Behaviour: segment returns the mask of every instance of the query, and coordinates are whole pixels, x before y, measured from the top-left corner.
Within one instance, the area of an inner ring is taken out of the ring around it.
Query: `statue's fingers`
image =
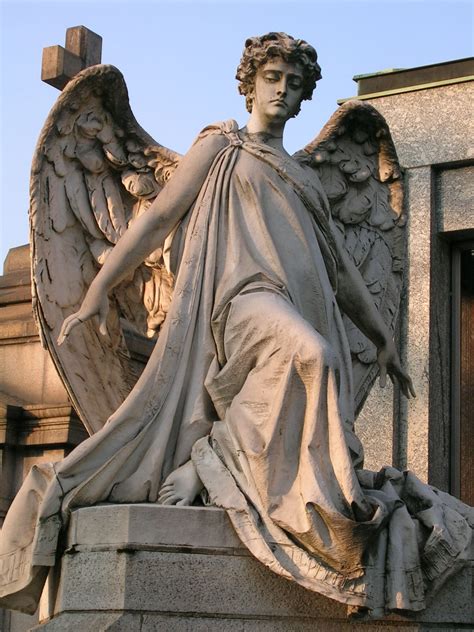
[[[100,307],[99,314],[98,313],[99,319],[99,330],[102,336],[107,336],[108,332],[107,327],[107,316],[109,312],[109,303],[107,299],[103,301]]]
[[[411,397],[416,398],[416,392],[411,378],[407,374],[407,381],[408,389],[411,395]]]
[[[105,314],[102,310],[99,314],[99,332],[100,332],[102,336],[107,336],[108,332],[107,325],[107,312],[105,312]]]
[[[70,333],[75,326],[82,322],[76,315],[77,314],[72,314],[64,320],[57,341],[60,346],[64,341]]]
[[[386,384],[387,370],[385,366],[380,367],[380,371],[379,384],[381,388],[385,388]]]
[[[400,389],[405,397],[408,399],[410,398],[406,382],[402,379],[398,379],[398,382]]]
[[[409,377],[402,373],[401,375],[397,376],[398,382],[401,390],[405,397],[409,400],[413,395],[414,391],[413,386]]]
[[[416,397],[416,393],[414,388],[413,383],[409,375],[398,366],[397,374],[397,378],[399,382],[401,388],[404,395],[409,399],[412,397]]]
[[[66,331],[66,321],[63,321],[63,323],[57,339],[57,343],[60,347],[63,343],[67,335]]]

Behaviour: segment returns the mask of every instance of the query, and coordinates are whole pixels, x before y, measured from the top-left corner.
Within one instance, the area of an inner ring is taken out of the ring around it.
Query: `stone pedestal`
[[[251,556],[238,539],[224,511],[216,508],[180,508],[139,504],[135,505],[106,505],[80,509],[73,512],[67,540],[67,549],[62,558],[59,579],[51,577],[49,607],[44,596],[41,616],[52,616],[34,629],[38,632],[65,632],[78,629],[97,632],[108,630],[133,632],[172,631],[212,632],[239,631],[279,632],[298,631],[350,632],[358,629],[389,632],[396,630],[416,631],[466,629],[472,621],[471,574],[469,568],[451,580],[438,595],[428,610],[414,618],[389,617],[383,621],[357,622],[348,620],[345,606],[309,591],[274,574]]]

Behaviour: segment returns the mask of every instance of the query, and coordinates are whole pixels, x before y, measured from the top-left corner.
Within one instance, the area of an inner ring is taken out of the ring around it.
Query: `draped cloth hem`
[[[455,510],[443,504],[443,493],[421,482],[411,473],[398,471],[391,467],[382,469],[376,476],[388,480],[395,475],[409,480],[406,487],[416,482],[418,502],[422,493],[428,502],[435,500],[425,519],[428,526],[435,514],[443,512],[444,523],[434,528],[422,547],[419,563],[411,567],[405,567],[403,558],[391,558],[390,545],[391,532],[402,531],[407,519],[415,522],[423,520],[423,515],[410,517],[405,502],[401,501],[367,549],[363,564],[359,568],[347,573],[337,571],[316,554],[307,552],[286,533],[275,525],[259,506],[258,511],[242,491],[230,471],[228,459],[224,465],[222,459],[223,451],[217,440],[205,436],[194,445],[192,453],[193,462],[209,496],[210,504],[225,509],[240,539],[257,559],[274,572],[285,578],[296,582],[305,588],[353,607],[352,612],[367,611],[369,617],[376,618],[392,612],[418,612],[424,610],[432,597],[448,579],[469,561],[473,515],[472,509],[457,500]],[[413,549],[413,540],[408,537],[398,544]],[[369,497],[372,490],[364,489]],[[456,509],[460,509],[464,515],[459,514]]]

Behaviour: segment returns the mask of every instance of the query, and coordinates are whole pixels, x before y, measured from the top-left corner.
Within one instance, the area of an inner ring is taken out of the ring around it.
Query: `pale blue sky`
[[[57,90],[40,81],[42,47],[63,43],[66,27],[82,24],[103,36],[103,62],[114,64],[124,73],[129,89],[132,108],[140,123],[158,142],[184,153],[199,130],[210,122],[232,118],[244,125],[247,116],[242,98],[237,94],[235,72],[246,37],[270,31],[285,31],[316,46],[323,75],[312,101],[304,103],[300,116],[288,125],[285,145],[289,151],[294,151],[313,138],[336,107],[336,99],[356,95],[356,85],[352,80],[353,75],[372,72],[388,68],[412,67],[465,57],[473,54],[473,4],[471,0],[418,1],[390,0],[367,1],[349,0],[284,2],[279,0],[230,2],[174,1],[107,1],[57,2],[0,0],[1,70],[1,227],[0,266],[11,247],[26,243],[28,239],[28,185],[31,156],[43,123],[58,94]]]

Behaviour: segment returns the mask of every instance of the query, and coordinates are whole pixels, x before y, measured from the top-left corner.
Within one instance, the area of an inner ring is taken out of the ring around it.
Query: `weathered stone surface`
[[[447,168],[436,171],[436,181],[435,185],[437,216],[437,231],[444,233],[472,230],[474,225],[474,166],[470,166]]]
[[[146,628],[143,627],[143,618],[141,614],[105,613],[67,613],[40,625],[32,628],[32,632],[36,631],[41,632],[76,632],[79,630],[86,632],[143,632]],[[169,626],[167,630],[173,630]]]
[[[25,245],[10,250],[5,260],[4,273],[0,278],[0,509],[0,525],[12,500],[32,466],[39,463],[61,460],[88,435],[70,404],[67,394],[48,353],[41,345],[31,309],[31,280],[29,246]],[[34,620],[21,613],[5,614],[5,628],[14,632],[24,630]]]
[[[60,489],[75,484],[64,500],[45,494],[46,502],[80,505],[83,499],[190,504],[205,486],[213,504],[238,512],[232,524],[254,555],[277,573],[324,595],[370,607],[417,607],[419,601],[402,584],[384,589],[372,573],[366,572],[367,585],[347,569],[359,569],[373,529],[360,530],[359,520],[369,521],[376,532],[384,512],[372,512],[365,490],[377,479],[368,477],[361,488],[354,468],[362,448],[351,432],[352,410],[364,401],[377,368],[376,357],[409,396],[412,382],[401,369],[392,338],[400,297],[404,229],[401,172],[384,118],[366,104],[351,102],[336,111],[320,136],[292,158],[282,145],[283,130],[305,94],[302,83],[280,99],[277,84],[298,77],[301,69],[275,55],[259,67],[256,79],[244,69],[260,48],[289,47],[298,55],[304,49],[312,65],[312,80],[320,75],[313,47],[280,33],[247,41],[238,76],[242,93],[248,96],[250,118],[244,130],[233,120],[214,126],[209,144],[195,144],[187,158],[189,180],[177,181],[153,201],[155,212],[137,215],[159,192],[162,185],[180,160],[172,151],[153,148],[129,110],[123,78],[113,67],[97,66],[86,70],[65,88],[42,131],[32,170],[31,220],[36,314],[45,340],[86,426],[96,435],[85,446],[72,477],[67,471],[75,457],[55,468]],[[157,330],[167,312],[167,324],[135,390],[119,326],[121,313],[135,326]],[[171,273],[155,250],[163,246],[172,225],[154,225],[162,210],[171,213],[173,226],[180,221],[184,207],[166,195],[176,187],[177,195],[193,201],[180,267],[173,287],[165,282]],[[155,253],[137,273],[153,280],[149,295],[131,263],[131,252],[141,259]],[[345,526],[326,538],[320,521],[328,516]],[[412,565],[399,544],[398,564],[409,574]],[[344,235],[339,244],[327,216],[331,213]],[[89,321],[94,314],[102,316],[101,338]],[[28,535],[43,525],[32,520]],[[63,275],[47,274],[52,267],[63,270]],[[278,81],[265,81],[266,73],[274,74]],[[210,167],[223,158],[222,170]],[[129,175],[142,185],[130,187]],[[320,551],[320,561],[306,550]],[[259,193],[249,199],[248,186]],[[94,117],[89,116],[93,93]],[[392,560],[382,553],[382,564]],[[107,299],[113,289],[116,301]],[[118,239],[127,230],[127,241]]]
[[[172,547],[184,550],[189,547],[196,551],[201,550],[224,551],[232,555],[235,550],[241,556],[249,553],[235,533],[225,512],[215,507],[182,507],[177,512],[174,506],[159,506],[151,504],[137,504],[135,505],[104,505],[89,507],[73,512],[68,535],[68,546],[75,550],[115,546],[128,548],[132,546],[138,549],[143,546],[149,549],[158,549]],[[104,523],[108,527],[104,531]]]
[[[84,26],[79,26],[75,27],[71,27],[67,29],[65,43],[66,49],[79,56],[83,62],[83,67],[87,67],[93,65],[101,63],[102,43],[102,37]]]
[[[376,471],[387,465],[399,465],[394,458],[394,390],[392,384],[388,383],[384,389],[380,389],[377,381],[365,403],[363,408],[355,423],[356,432],[364,447],[364,467],[371,470]]]
[[[84,68],[95,64],[99,64],[101,60],[102,38],[92,31],[83,26],[67,28],[66,35],[65,48],[61,46],[51,46],[43,49],[41,80],[61,90],[67,85],[68,81]]]
[[[408,192],[408,205],[410,209],[416,209],[416,213],[411,213],[408,228],[408,261],[406,281],[405,307],[401,325],[401,334],[402,358],[417,387],[417,398],[409,403],[400,401],[399,443],[398,462],[401,467],[411,469],[423,480],[429,480],[429,454],[428,447],[429,425],[429,397],[430,389],[428,365],[430,350],[430,285],[427,281],[430,277],[430,254],[431,232],[430,226],[431,176],[429,166],[410,170],[406,177]]]
[[[218,620],[209,618],[176,617],[176,619],[160,616],[149,615],[143,617],[143,632],[167,632],[171,630],[175,632],[206,632],[210,631],[235,632],[353,632],[356,628],[354,623],[337,621],[331,619],[307,620],[298,617],[283,619],[276,618],[255,620],[227,618]],[[420,629],[417,624],[408,623],[399,625],[383,625],[376,623],[359,626],[368,632],[414,632]]]
[[[408,468],[424,480],[428,480],[430,467],[429,446],[429,410],[430,393],[429,370],[430,346],[430,285],[427,281],[430,277],[431,211],[431,174],[429,168],[410,169],[405,178],[407,188],[408,208],[414,210],[410,214],[407,239],[408,258],[400,330],[401,357],[416,386],[417,398],[408,402],[396,394],[396,418],[393,413],[393,391],[390,387],[384,392],[374,388],[357,423],[357,430],[363,441],[366,457],[366,467],[373,468],[389,463],[401,468]]]
[[[84,67],[82,59],[77,55],[61,46],[55,45],[43,49],[41,80],[59,89],[63,89],[71,78],[79,72]]]
[[[122,549],[118,551],[104,551],[82,552],[63,558],[61,587],[58,596],[57,608],[61,611],[96,610],[114,610],[194,613],[214,615],[251,616],[312,616],[316,612],[321,616],[334,616],[345,619],[346,608],[279,577],[248,555],[234,555],[166,552],[160,551]],[[88,585],[87,591],[77,590]]]
[[[38,625],[38,615],[27,615],[20,612],[0,610],[0,629],[3,632],[28,632],[33,628]]]
[[[28,405],[20,406],[10,405],[0,401],[0,524],[1,524],[13,498],[32,466],[39,463],[60,461],[77,445],[87,437],[87,433],[71,406],[66,405],[52,406]]]
[[[311,619],[315,614],[347,623],[342,606],[326,601],[319,593],[373,607],[414,609],[421,603],[428,571],[437,572],[436,559],[425,559],[420,577],[412,571],[417,547],[444,511],[443,506],[412,515],[427,530],[393,526],[400,513],[392,513],[388,556],[379,548],[381,573],[376,579],[368,572],[366,592],[357,593],[360,577],[348,576],[347,569],[361,568],[371,535],[357,521],[370,521],[377,532],[383,511],[373,513],[358,479],[348,446],[357,457],[358,443],[351,433],[350,351],[365,367],[361,385],[367,389],[370,362],[376,362],[373,350],[348,327],[348,338],[337,333],[340,322],[335,299],[381,350],[378,361],[395,374],[407,395],[410,381],[400,369],[391,338],[392,317],[387,328],[375,312],[364,282],[376,299],[390,298],[387,309],[394,318],[399,300],[403,222],[394,227],[403,207],[399,166],[384,123],[372,109],[352,103],[334,115],[322,141],[305,148],[303,168],[285,155],[281,141],[284,125],[300,103],[302,84],[277,99],[277,84],[299,75],[299,66],[273,56],[258,73],[251,91],[251,116],[245,132],[233,121],[221,125],[212,155],[192,151],[188,159],[190,179],[181,193],[197,199],[168,316],[168,322],[142,380],[110,423],[87,444],[76,472],[72,458],[56,468],[58,495],[46,494],[42,510],[50,516],[88,500],[192,502],[204,485],[213,503],[227,507],[237,531],[255,555],[280,574],[319,592],[311,592],[277,577],[232,543],[214,550],[209,539],[176,526],[176,539],[140,531],[140,520],[111,518],[115,541],[77,521],[75,539],[62,561],[62,576],[55,608],[57,613],[107,610],[232,619]],[[33,169],[31,211],[35,258],[34,284],[41,308],[36,312],[71,394],[79,383],[85,404],[90,407],[95,431],[129,391],[128,373],[120,390],[111,368],[123,369],[116,342],[103,343],[91,326],[78,327],[95,314],[101,315],[104,335],[109,291],[131,268],[123,242],[144,256],[153,249],[148,235],[164,237],[153,223],[154,214],[143,214],[130,228],[128,239],[115,245],[137,209],[121,188],[128,180],[117,176],[116,164],[128,165],[127,125],[108,125],[123,84],[110,68],[87,72],[65,92],[42,134]],[[424,354],[430,350],[431,296],[420,285],[417,274],[429,274],[432,250],[429,240],[433,222],[430,166],[413,162],[408,178],[410,203],[426,211],[429,229],[415,223],[409,236],[411,258],[407,286],[420,302],[407,298],[408,317],[402,323],[402,357],[422,383],[418,409],[398,402],[400,437],[384,451],[425,479],[430,478],[430,429],[426,412],[432,404],[430,366]],[[351,266],[335,268],[334,261],[344,262],[327,220],[326,197],[335,201],[330,210],[353,241],[367,267],[367,277],[360,277]],[[30,515],[26,538],[35,533],[37,555],[50,562],[54,556],[47,548],[60,526],[50,521],[52,535],[43,533],[44,524],[19,505],[9,516]],[[410,509],[424,507],[423,493],[436,505],[430,490],[420,484],[413,500],[401,474],[394,473],[386,488],[399,493]],[[187,428],[204,383],[217,411],[199,411],[208,426]],[[233,299],[219,335],[211,327],[210,311],[221,292]],[[216,346],[226,351],[218,379],[198,373],[215,354]],[[451,599],[437,621],[466,622],[469,615]],[[210,170],[204,180],[198,167],[241,152],[232,169]],[[467,524],[458,518],[459,536],[445,546],[453,559],[467,543]],[[152,178],[146,138],[130,161]],[[220,284],[213,270],[227,270],[229,243],[240,258]],[[45,272],[51,262],[71,271],[72,284]],[[331,537],[324,538],[321,517],[335,514],[334,525],[348,525],[348,534],[327,524]],[[245,281],[263,276],[273,283],[272,292],[260,285],[242,293]],[[94,123],[89,125],[88,81],[96,81]],[[269,232],[240,230],[249,214]],[[274,252],[255,273],[252,252]],[[243,178],[260,193],[251,201],[240,193]],[[6,577],[19,568],[17,553],[8,552]],[[365,487],[382,495],[380,480],[366,474]],[[99,102],[113,80],[120,90],[109,90],[105,115]],[[116,249],[94,283],[90,281],[112,247]],[[256,363],[252,350],[265,344],[265,361]],[[17,535],[14,518],[7,519],[2,533]],[[309,208],[321,232],[306,229]],[[220,223],[228,216],[242,218],[222,232]],[[307,178],[306,166],[315,166],[321,178]],[[327,565],[306,553],[314,545]],[[230,195],[213,195],[228,180]],[[172,529],[172,514],[162,515],[167,530]],[[192,458],[165,478],[167,468],[186,461]],[[94,374],[87,360],[101,358]],[[108,407],[100,419],[99,408],[109,396]],[[371,180],[363,194],[355,184]],[[70,203],[55,205],[65,191]],[[69,479],[76,486],[61,497]],[[360,115],[364,121],[362,128],[351,127]],[[264,72],[274,73],[275,81],[264,81]],[[156,195],[162,183],[156,179],[151,190]],[[341,276],[337,297],[334,290],[338,270]],[[133,302],[122,310],[135,314]],[[284,277],[289,287],[272,282]],[[363,113],[379,125],[371,128]],[[13,608],[19,593],[11,589]],[[57,336],[67,344],[59,351]],[[418,226],[423,239],[413,239]],[[286,37],[274,33],[266,41]],[[191,514],[199,522],[207,514]],[[172,219],[180,220],[171,203]],[[213,423],[212,443],[206,436]],[[307,507],[316,506],[314,520]]]
[[[38,404],[42,406],[49,404],[69,403],[67,394],[47,351],[42,348],[31,308],[31,280],[29,246],[25,245],[10,250],[5,262],[4,275],[0,277],[0,364],[1,380],[0,395],[7,404]]]
[[[472,103],[474,96],[474,82],[470,81],[457,84],[377,98],[368,101],[387,119],[396,147],[401,166],[408,168],[468,160],[474,158],[474,118],[468,114],[472,112]]]
[[[168,613],[163,615],[145,614],[111,615],[96,613],[85,614],[65,613],[52,620],[34,628],[32,632],[75,632],[79,629],[97,632],[113,631],[118,632],[354,632],[359,628],[368,632],[431,632],[434,628],[426,628],[416,623],[404,622],[397,624],[387,624],[373,623],[357,624],[326,619],[310,620],[296,617],[281,619],[276,617],[253,620],[244,618],[190,616]],[[457,632],[458,628],[442,628],[446,632]]]
[[[406,171],[408,227],[408,256],[404,300],[401,313],[401,356],[416,386],[417,399],[408,403],[397,398],[393,430],[384,426],[380,434],[385,457],[388,451],[391,434],[396,438],[393,448],[394,465],[411,469],[422,478],[443,489],[450,489],[450,419],[451,411],[450,358],[452,351],[450,344],[450,256],[448,239],[458,238],[463,232],[474,228],[474,214],[472,210],[472,167],[467,164],[474,154],[472,118],[465,114],[471,110],[474,82],[465,81],[457,84],[373,98],[368,101],[381,112],[388,122],[401,164]],[[359,427],[365,443],[367,464],[378,463],[381,411],[387,420],[387,407],[372,406],[369,398],[369,406],[364,410]]]
[[[107,630],[109,625],[122,625],[128,621],[132,630],[230,630],[310,630],[353,630],[361,628],[372,631],[400,629],[410,631],[429,629],[430,622],[451,629],[472,622],[471,573],[469,569],[449,581],[427,610],[409,619],[393,615],[383,621],[359,623],[347,620],[346,607],[277,576],[247,553],[238,542],[224,511],[213,508],[179,508],[154,505],[104,505],[74,511],[68,537],[69,552],[63,556],[60,584],[55,607],[56,616],[39,629],[49,630],[72,630],[74,625],[90,625],[89,629]],[[197,538],[196,545],[189,544]]]

